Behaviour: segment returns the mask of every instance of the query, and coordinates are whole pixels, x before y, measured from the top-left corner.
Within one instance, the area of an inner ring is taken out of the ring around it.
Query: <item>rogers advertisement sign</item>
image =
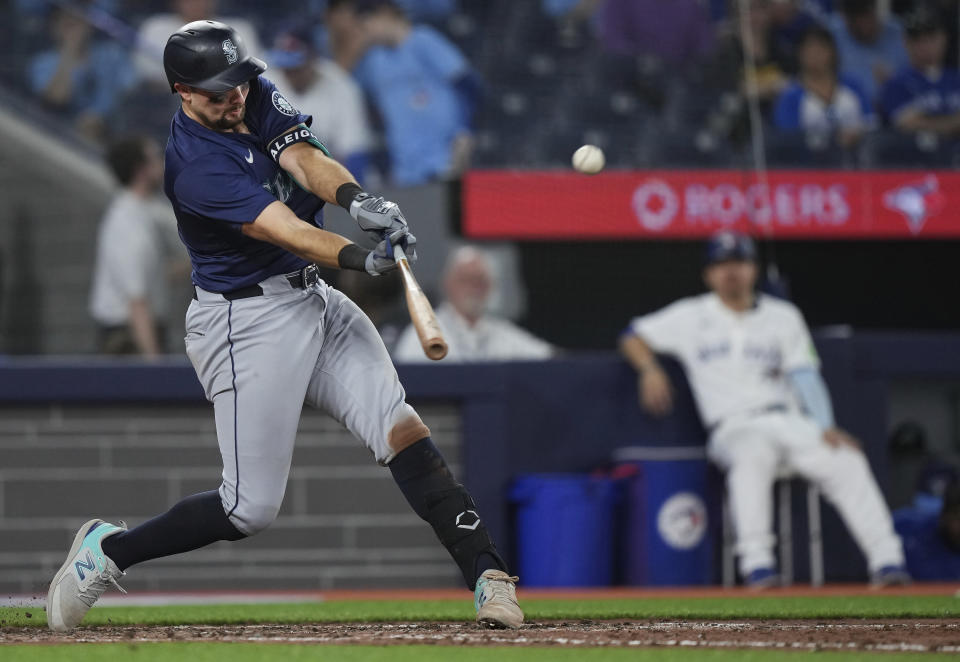
[[[482,239],[533,239],[700,238],[726,228],[786,238],[960,238],[960,172],[887,171],[861,172],[835,171],[770,171],[766,188],[757,182],[752,172],[724,171],[620,171],[591,176],[562,172],[473,171],[466,176],[463,189],[464,235]]]

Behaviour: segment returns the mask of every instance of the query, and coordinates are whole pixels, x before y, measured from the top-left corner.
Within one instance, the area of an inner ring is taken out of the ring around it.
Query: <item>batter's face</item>
[[[180,94],[185,111],[191,118],[212,130],[222,132],[228,132],[234,130],[243,120],[245,116],[245,101],[249,92],[249,83],[244,83],[226,92],[220,93],[215,93],[189,87],[178,83],[175,87]]]
[[[743,300],[752,296],[758,275],[756,264],[752,261],[738,260],[730,260],[709,265],[704,272],[704,276],[707,286],[722,299],[738,301]]]

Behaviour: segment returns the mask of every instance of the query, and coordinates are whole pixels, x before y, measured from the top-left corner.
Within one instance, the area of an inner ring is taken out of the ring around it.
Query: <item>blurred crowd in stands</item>
[[[407,0],[222,0],[13,0],[6,5],[2,31],[12,57],[0,67],[5,90],[42,106],[94,142],[140,131],[164,140],[176,101],[164,79],[160,56],[167,36],[187,21],[213,17],[236,26],[253,53],[262,54],[270,65],[268,73],[297,106],[315,116],[314,129],[336,155],[362,177],[404,186],[456,177],[471,164],[484,167],[546,167],[566,165],[572,150],[586,141],[602,146],[613,167],[735,167],[752,165],[750,108],[756,101],[764,130],[767,159],[773,167],[953,166],[960,127],[960,78],[958,74],[958,3],[952,0]]]

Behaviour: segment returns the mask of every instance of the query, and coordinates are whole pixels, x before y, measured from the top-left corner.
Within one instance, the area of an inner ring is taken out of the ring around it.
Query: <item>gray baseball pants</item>
[[[277,516],[284,495],[303,402],[327,412],[364,443],[379,463],[386,466],[401,450],[431,434],[414,409],[405,402],[405,393],[379,334],[365,314],[347,297],[322,281],[303,289],[293,287],[284,274],[260,282],[264,295],[228,301],[222,295],[197,288],[197,299],[191,303],[186,316],[186,350],[208,399],[214,404],[218,440],[224,466],[219,493],[231,524],[249,536],[269,526]]]

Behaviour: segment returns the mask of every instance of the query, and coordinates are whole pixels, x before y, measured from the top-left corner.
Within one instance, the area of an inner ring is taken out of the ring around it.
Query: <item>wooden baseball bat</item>
[[[420,340],[424,353],[429,359],[437,361],[445,357],[448,351],[448,347],[443,335],[432,307],[415,277],[408,260],[401,246],[394,245],[394,258],[402,274],[409,315]]]

